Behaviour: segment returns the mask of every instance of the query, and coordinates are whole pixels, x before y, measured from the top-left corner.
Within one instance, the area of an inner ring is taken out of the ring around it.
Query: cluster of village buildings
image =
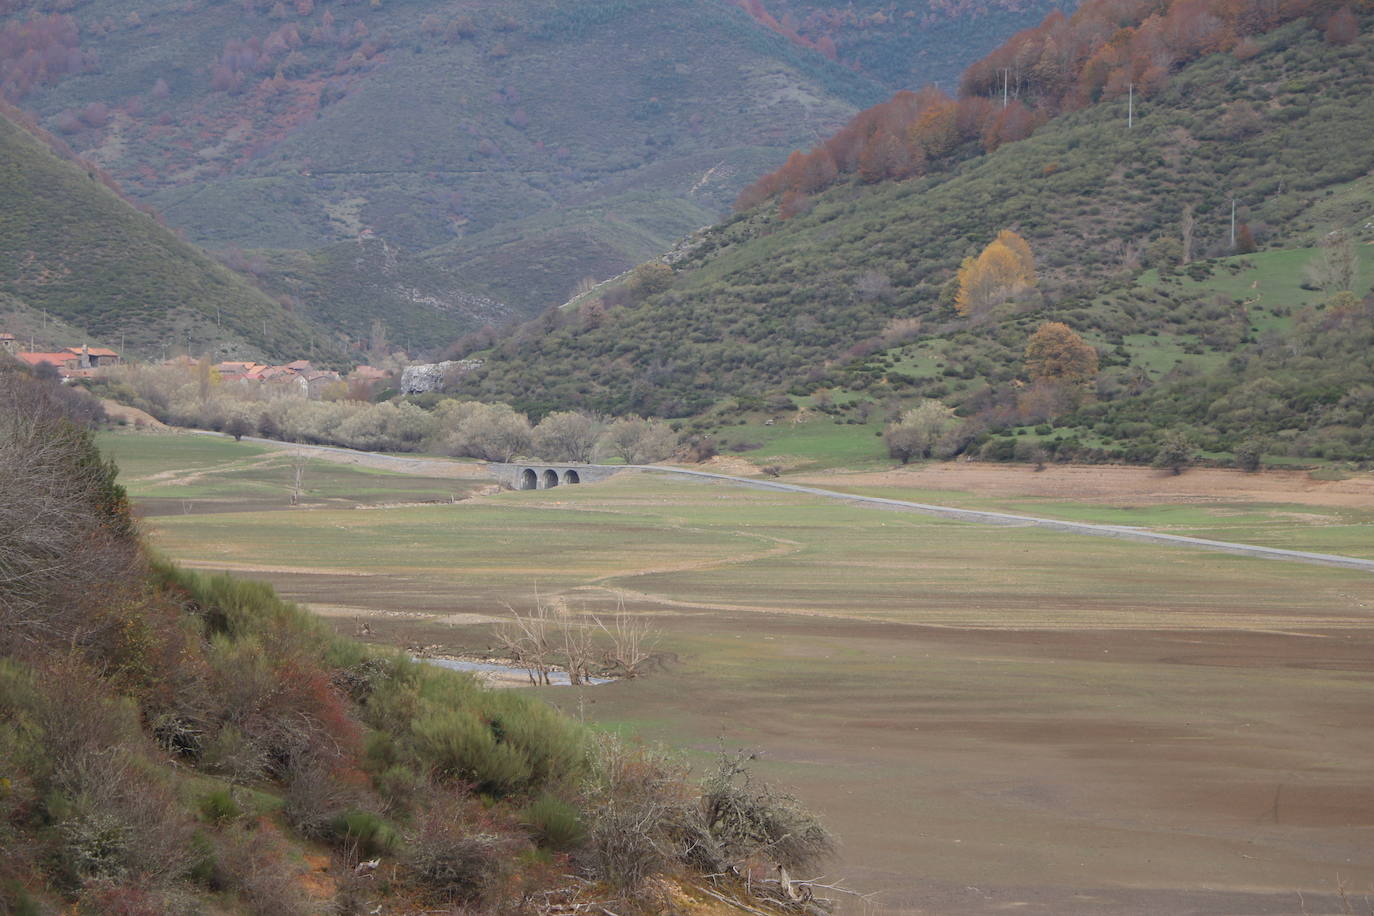
[[[297,388],[301,396],[317,400],[330,385],[345,380],[337,371],[316,368],[307,360],[297,360],[281,365],[270,365],[253,362],[226,361],[213,366],[223,382],[244,380],[276,383]],[[0,348],[31,366],[50,365],[65,379],[90,378],[98,369],[120,364],[120,354],[110,349],[84,345],[51,352],[21,351],[13,334],[0,333]],[[347,379],[373,384],[389,378],[387,371],[368,366],[359,366],[349,375]],[[182,356],[167,362],[193,364],[195,360]]]

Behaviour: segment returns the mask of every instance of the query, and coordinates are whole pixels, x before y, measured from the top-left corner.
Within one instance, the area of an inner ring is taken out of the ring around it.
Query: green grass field
[[[106,433],[97,438],[102,450],[119,465],[122,482],[148,514],[268,511],[291,507],[293,471],[289,452],[280,448],[198,434]],[[309,506],[352,506],[414,502],[430,502],[466,498],[475,485],[473,480],[420,477],[311,458],[303,475],[302,505]]]

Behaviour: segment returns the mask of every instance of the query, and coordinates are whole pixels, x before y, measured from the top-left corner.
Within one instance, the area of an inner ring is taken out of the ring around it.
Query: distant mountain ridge
[[[9,0],[0,53],[9,63],[5,85],[52,129],[199,243],[214,248],[314,250],[371,236],[434,263],[470,292],[527,312],[566,300],[583,278],[603,279],[663,251],[679,236],[714,221],[740,189],[788,149],[815,141],[894,88],[868,69],[858,72],[761,24],[727,0],[623,0],[585,5],[537,0],[484,0],[456,7],[437,2],[351,4],[333,0],[220,4],[197,0],[149,0],[134,11],[114,0],[85,0],[54,14],[45,3]],[[1037,19],[1048,6],[979,21],[991,40]],[[983,49],[940,41],[943,81]],[[896,55],[932,43],[905,25],[886,38]],[[443,322],[419,344],[450,338],[452,326]],[[327,315],[323,297],[304,308]],[[364,318],[389,316],[385,303]],[[423,295],[442,297],[444,282]]]

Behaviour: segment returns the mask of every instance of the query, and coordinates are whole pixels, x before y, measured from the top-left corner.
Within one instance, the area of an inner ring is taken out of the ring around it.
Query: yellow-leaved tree
[[[1096,377],[1100,366],[1097,350],[1063,322],[1043,322],[1030,337],[1024,355],[1026,370],[1032,381],[1057,383],[1078,386],[1088,386]]]
[[[961,315],[975,317],[1020,293],[1035,286],[1037,281],[1034,258],[1028,243],[1018,234],[1005,229],[976,257],[966,258],[958,270],[958,288],[954,306]]]

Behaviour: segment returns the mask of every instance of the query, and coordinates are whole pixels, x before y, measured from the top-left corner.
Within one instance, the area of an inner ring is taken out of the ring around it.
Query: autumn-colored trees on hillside
[[[0,30],[0,92],[15,102],[26,95],[33,87],[53,82],[64,75],[81,72],[88,64],[87,56],[79,49],[78,25],[70,15],[54,13],[46,15],[33,15],[26,19],[8,22]]]
[[[957,272],[958,290],[955,300],[955,308],[963,316],[976,317],[1022,292],[1035,286],[1037,281],[1033,256],[1029,246],[1019,234],[1004,229],[977,257],[966,258]]]
[[[1099,360],[1097,350],[1063,322],[1043,322],[1028,341],[1024,356],[1026,371],[1032,381],[1081,386],[1091,383],[1098,374]]]
[[[798,45],[818,51],[831,60],[837,59],[837,51],[833,40],[826,34],[814,40],[803,35],[798,30],[798,24],[792,14],[784,14],[780,20],[768,11],[761,0],[734,0],[734,3],[751,16],[755,21],[769,29],[782,35]]]
[[[1057,113],[1134,92],[1147,97],[1165,85],[1172,70],[1207,53],[1229,51],[1243,58],[1259,52],[1253,37],[1297,18],[1310,17],[1332,44],[1349,44],[1359,33],[1359,21],[1351,9],[1335,0],[1086,0],[1070,18],[1056,10],[1037,27],[1022,31],[965,71],[956,100],[933,88],[900,92],[890,100],[859,113],[846,127],[808,153],[794,152],[783,167],[744,189],[735,206],[743,210],[784,192],[813,193],[843,176],[857,175],[867,183],[917,176],[963,150],[989,152],[1030,135],[1042,122]],[[1372,0],[1357,0],[1361,9],[1374,7]]]
[[[1004,92],[1044,110],[1059,111],[1126,94],[1130,87],[1146,96],[1162,88],[1172,69],[1206,54],[1240,48],[1242,56],[1253,53],[1253,41],[1246,40],[1294,19],[1310,16],[1327,30],[1329,41],[1352,40],[1351,23],[1358,32],[1358,24],[1348,7],[1339,9],[1333,0],[1088,0],[1069,18],[1055,11],[1038,27],[1022,31],[965,71],[960,90],[963,95],[1001,96]]]
[[[786,191],[813,193],[831,185],[841,176],[857,175],[865,182],[900,180],[924,174],[934,163],[947,159],[964,144],[975,143],[985,150],[1029,135],[1040,117],[1017,102],[1003,108],[984,98],[969,97],[956,100],[937,89],[929,87],[918,92],[902,91],[888,101],[861,112],[836,134],[809,152],[795,151],[780,170],[765,176],[744,190],[737,201],[737,208],[746,209]]]

